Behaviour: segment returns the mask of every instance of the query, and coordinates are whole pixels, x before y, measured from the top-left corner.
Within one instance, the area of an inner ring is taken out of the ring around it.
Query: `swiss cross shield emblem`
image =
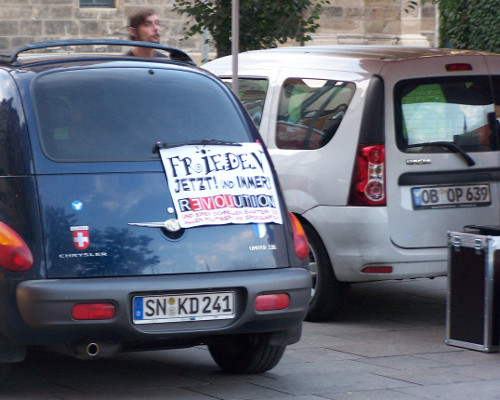
[[[89,230],[88,226],[78,226],[76,227],[72,227],[70,228],[72,233],[72,238],[74,246],[79,250],[83,250],[87,249],[90,243],[89,236]]]

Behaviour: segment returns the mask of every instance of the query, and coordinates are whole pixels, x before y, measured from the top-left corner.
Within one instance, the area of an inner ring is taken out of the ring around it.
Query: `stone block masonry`
[[[184,34],[182,29],[185,23],[185,18],[173,11],[173,1],[165,0],[115,0],[113,8],[99,7],[80,7],[80,0],[0,0],[0,49],[6,49],[12,47],[34,42],[78,38],[85,38],[94,39],[101,38],[128,39],[127,22],[127,15],[134,9],[141,7],[150,7],[155,9],[162,22],[162,44],[169,46],[180,48],[189,53],[201,51],[203,37],[183,40]]]
[[[200,64],[204,40],[202,35],[184,40],[187,18],[173,11],[174,0],[114,0],[113,8],[99,7],[80,7],[80,0],[0,0],[0,50],[33,42],[77,38],[103,38],[128,39],[127,16],[133,9],[140,7],[150,7],[155,9],[162,22],[162,44],[182,49],[191,55]],[[331,0],[330,4],[323,8],[320,20],[320,27],[308,44],[404,44],[403,36],[421,37],[428,43],[433,43],[435,12],[431,1],[416,15],[405,15],[404,10],[407,0]],[[209,47],[209,55],[213,57],[213,47]]]

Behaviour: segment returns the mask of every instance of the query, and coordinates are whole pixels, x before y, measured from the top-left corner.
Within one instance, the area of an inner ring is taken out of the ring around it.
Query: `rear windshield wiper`
[[[468,166],[474,166],[475,162],[469,154],[465,152],[462,148],[455,144],[450,142],[442,141],[438,141],[436,142],[427,142],[407,145],[406,148],[411,148],[431,146],[436,147],[444,147],[448,149],[453,152],[460,154],[466,162]]]
[[[202,139],[204,140],[181,142],[183,143],[175,143],[169,144],[165,142],[157,142],[153,148],[153,153],[159,152],[160,149],[172,148],[187,145],[217,145],[236,146],[240,146],[243,144],[236,142],[219,140],[217,139]]]

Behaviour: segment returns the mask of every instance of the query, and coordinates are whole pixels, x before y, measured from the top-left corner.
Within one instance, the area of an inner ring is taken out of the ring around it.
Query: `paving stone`
[[[473,382],[478,380],[472,377],[468,377],[462,374],[458,371],[452,368],[434,368],[429,370],[413,370],[381,372],[380,375],[399,380],[415,384],[424,386],[440,384],[445,384],[465,382]]]
[[[493,381],[487,381],[447,384],[435,385],[419,386],[397,389],[402,393],[403,393],[415,396],[419,399],[459,400],[496,400],[500,399],[500,381],[497,380]]]
[[[358,391],[344,392],[329,394],[320,394],[323,398],[335,400],[416,400],[417,398],[412,395],[406,394],[393,390],[370,390],[366,391]]]
[[[397,355],[399,356],[377,357],[358,359],[358,361],[372,365],[385,367],[398,370],[425,370],[433,368],[444,367],[450,366],[449,364],[435,360],[431,360],[416,356],[408,355]]]
[[[192,400],[319,400],[323,399],[344,400],[500,400],[500,353],[485,353],[446,345],[444,341],[446,330],[446,278],[431,280],[381,282],[353,285],[350,304],[339,320],[320,323],[304,323],[302,340],[287,349],[281,362],[273,370],[257,375],[234,375],[223,373],[212,359],[206,346],[198,346],[194,348],[126,354],[109,360],[82,361],[49,353],[35,353],[23,363],[14,364],[9,380],[0,385],[0,399],[11,400],[89,400],[155,400],[159,399]]]

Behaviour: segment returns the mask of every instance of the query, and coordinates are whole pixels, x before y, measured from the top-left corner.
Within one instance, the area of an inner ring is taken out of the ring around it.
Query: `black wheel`
[[[10,363],[0,363],[0,384],[7,376],[8,372],[10,368]]]
[[[226,372],[237,374],[256,374],[265,372],[275,367],[282,357],[287,345],[269,345],[262,335],[235,335],[226,337],[222,340],[216,343],[210,344],[208,346],[211,355],[220,368]]]
[[[350,285],[348,283],[340,282],[336,279],[327,251],[321,239],[314,229],[309,225],[304,223],[304,228],[309,244],[309,267],[312,277],[313,285],[311,299],[305,320],[311,322],[316,322],[330,320],[336,316],[347,300]]]

